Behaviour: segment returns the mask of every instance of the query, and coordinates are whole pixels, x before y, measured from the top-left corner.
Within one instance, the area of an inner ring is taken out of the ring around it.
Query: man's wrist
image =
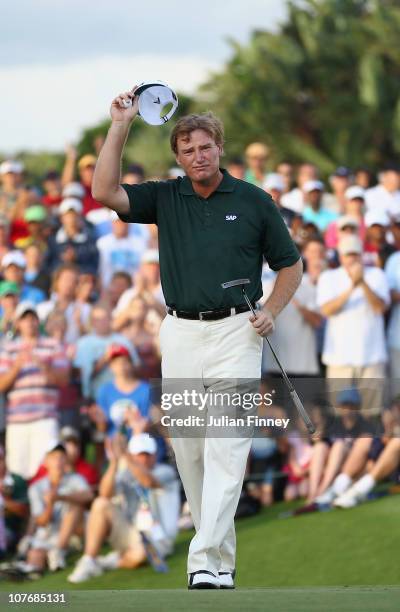
[[[127,121],[128,120],[112,120],[109,130],[109,132],[118,134],[123,133],[128,131],[136,116],[135,117]]]
[[[267,302],[263,305],[262,310],[268,314],[275,320],[276,317],[279,313],[274,310],[273,306],[272,306]]]

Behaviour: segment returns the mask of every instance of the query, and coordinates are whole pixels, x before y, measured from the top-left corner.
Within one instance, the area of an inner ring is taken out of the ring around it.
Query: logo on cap
[[[225,220],[228,221],[233,221],[237,219],[237,215],[233,214],[228,214],[227,216],[226,214]]]

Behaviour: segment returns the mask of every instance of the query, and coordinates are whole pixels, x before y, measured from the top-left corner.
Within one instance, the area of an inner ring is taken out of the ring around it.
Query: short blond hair
[[[207,112],[200,114],[191,114],[183,117],[178,120],[173,129],[170,138],[170,143],[172,151],[177,155],[177,141],[179,137],[190,134],[193,131],[198,129],[203,130],[209,134],[214,140],[217,145],[223,146],[224,142],[224,129],[221,120],[211,112]]]

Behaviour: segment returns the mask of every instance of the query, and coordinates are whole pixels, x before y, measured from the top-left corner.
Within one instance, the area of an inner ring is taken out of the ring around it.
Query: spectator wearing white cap
[[[348,188],[345,192],[344,214],[330,224],[326,230],[324,237],[327,248],[336,249],[340,238],[339,231],[345,228],[356,227],[357,234],[363,242],[365,238],[366,231],[363,212],[364,207],[365,193],[364,189],[356,185]],[[345,225],[345,219],[350,221],[350,224]]]
[[[110,282],[112,277],[115,272],[123,270],[131,274],[135,273],[139,267],[142,255],[146,248],[146,241],[143,236],[137,235],[130,235],[130,225],[120,220],[116,212],[112,211],[109,214],[112,224],[112,233],[101,237],[97,241],[97,247],[100,255],[99,272],[102,287],[107,287]]]
[[[94,232],[90,225],[86,223],[82,217],[82,202],[76,198],[66,198],[60,203],[59,212],[61,226],[54,236],[50,237],[48,250],[46,258],[46,264],[49,270],[53,270],[63,263],[73,263],[79,266],[83,270],[95,274],[97,273],[98,261],[98,252],[95,241],[96,239]]]
[[[170,555],[173,551],[174,543],[177,534],[180,504],[179,483],[175,470],[167,464],[156,464],[156,442],[147,434],[140,433],[131,437],[127,449],[119,437],[114,438],[110,447],[110,463],[100,483],[99,494],[92,505],[87,523],[84,554],[67,580],[72,583],[79,583],[100,575],[105,571],[118,568],[134,569],[146,562],[146,552],[141,535],[142,531],[154,546],[162,557]],[[112,552],[104,556],[99,556],[100,549],[106,537],[112,548]]]
[[[385,213],[389,218],[396,215],[400,214],[400,168],[397,164],[389,163],[379,173],[379,183],[377,186],[367,189],[365,196],[366,207],[368,211],[379,212]]]
[[[310,181],[314,181],[318,179],[318,169],[314,164],[307,162],[299,166],[297,174],[297,186],[287,193],[282,196],[281,205],[292,210],[298,214],[302,214],[304,207],[304,198],[303,187],[306,182]]]
[[[395,247],[389,244],[386,238],[389,228],[390,220],[387,214],[382,210],[368,210],[365,216],[366,235],[364,245],[363,263],[366,265],[374,265],[383,268],[389,256],[395,251]]]
[[[389,360],[391,383],[391,398],[400,395],[400,251],[392,254],[388,259],[385,266],[385,272],[391,294],[392,304],[387,332],[387,336],[389,353]]]
[[[26,260],[22,252],[18,250],[11,250],[3,256],[1,264],[4,280],[11,282],[16,283],[20,289],[20,300],[24,301],[28,300],[36,304],[43,302],[46,298],[45,293],[40,289],[26,283],[24,279],[24,275],[26,267]]]
[[[39,320],[35,304],[26,301],[20,303],[15,310],[15,326],[18,338],[3,343],[0,353],[0,392],[7,393],[6,418],[7,416],[6,433],[7,461],[9,469],[29,480],[36,472],[43,458],[45,446],[58,437],[58,425],[57,412],[60,387],[66,384],[69,374],[69,366],[61,347],[54,339],[42,337],[39,328]]]
[[[284,207],[281,203],[281,197],[284,192],[285,186],[284,181],[282,177],[279,173],[269,173],[266,178],[262,186],[265,191],[270,194],[274,202],[277,206],[287,226],[291,228],[294,219],[299,217],[293,210]]]
[[[324,184],[318,180],[312,180],[306,182],[303,186],[304,199],[305,205],[302,215],[304,223],[312,223],[317,227],[319,231],[323,233],[331,222],[335,220],[338,216],[335,212],[326,208],[323,206]]]
[[[362,243],[357,236],[346,236],[340,241],[338,248],[341,266],[337,269],[324,271],[319,278],[317,289],[317,303],[321,312],[327,319],[322,358],[323,363],[327,366],[327,378],[332,379],[352,378],[356,386],[364,378],[365,388],[360,389],[363,399],[363,407],[368,415],[379,415],[382,409],[382,392],[387,356],[384,328],[384,314],[390,303],[389,288],[383,271],[376,267],[362,267]],[[332,391],[336,385],[333,379],[330,386]]]

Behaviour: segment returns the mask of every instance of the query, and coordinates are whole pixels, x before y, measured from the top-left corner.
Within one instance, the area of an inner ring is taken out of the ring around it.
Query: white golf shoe
[[[315,498],[315,503],[319,504],[320,505],[325,505],[332,504],[336,496],[333,487],[329,487],[325,492]]]
[[[65,550],[56,547],[49,550],[47,554],[47,561],[49,570],[53,572],[64,569],[66,568]]]
[[[353,486],[346,491],[340,495],[333,501],[333,505],[338,508],[346,509],[353,508],[361,502],[366,500],[367,495],[360,492]]]
[[[193,572],[189,574],[188,587],[189,590],[200,589],[220,589],[220,582],[219,577],[214,575],[212,572],[205,570],[198,570],[200,571]]]
[[[220,586],[221,589],[234,589],[235,587],[234,580],[236,571],[234,569],[233,572],[219,572],[219,576]]]
[[[68,576],[67,580],[71,583],[79,583],[87,581],[91,578],[99,576],[104,572],[94,558],[84,555],[78,562],[73,572]]]

